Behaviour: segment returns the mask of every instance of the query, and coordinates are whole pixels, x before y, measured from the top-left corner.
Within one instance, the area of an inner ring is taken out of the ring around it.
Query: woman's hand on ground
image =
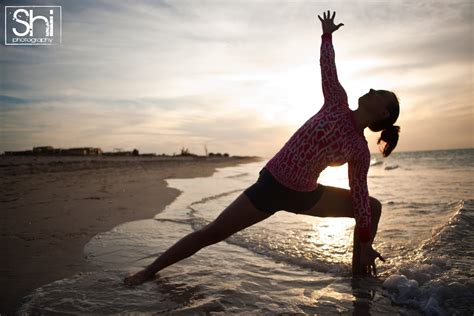
[[[376,276],[377,272],[376,270],[375,259],[379,258],[381,261],[385,262],[385,259],[382,257],[380,253],[373,249],[373,248],[371,243],[361,243],[360,262],[360,271],[364,274],[370,276]]]
[[[335,10],[332,17],[330,17],[330,12],[328,9],[327,14],[324,11],[323,15],[323,19],[318,15],[319,20],[321,21],[323,32],[323,34],[328,33],[330,34],[337,30],[342,26],[345,24],[341,23],[336,26],[334,23],[334,18],[336,14]]]

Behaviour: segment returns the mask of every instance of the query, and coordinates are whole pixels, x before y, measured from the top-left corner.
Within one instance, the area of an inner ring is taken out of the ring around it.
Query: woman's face
[[[382,90],[378,90],[370,89],[369,92],[360,97],[358,101],[360,107],[366,111],[372,113],[376,113],[378,119],[383,119],[389,116],[388,105],[390,101],[391,103],[393,97],[389,91]]]

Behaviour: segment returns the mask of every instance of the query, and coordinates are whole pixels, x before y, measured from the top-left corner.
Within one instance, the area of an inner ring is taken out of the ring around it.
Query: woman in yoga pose
[[[335,11],[332,16],[328,10],[322,18],[318,15],[322,25],[320,60],[323,93],[325,102],[320,111],[306,121],[266,165],[260,172],[258,180],[243,192],[213,221],[201,229],[189,234],[178,241],[144,269],[125,278],[125,284],[132,285],[140,284],[151,278],[160,270],[192,255],[204,247],[217,243],[238,232],[267,218],[279,210],[319,217],[353,217],[356,221],[354,232],[352,268],[354,275],[376,275],[375,259],[385,260],[372,246],[381,213],[381,203],[375,198],[369,196],[367,184],[367,176],[370,163],[370,153],[363,132],[366,127],[375,132],[382,131],[378,144],[382,141],[385,145],[382,152],[384,157],[388,156],[396,146],[398,140],[399,126],[394,126],[399,114],[399,105],[397,97],[393,92],[373,89],[358,99],[358,110],[349,110],[346,92],[338,80],[335,62],[335,55],[332,43],[332,33],[340,28],[344,24],[334,25]],[[339,166],[348,162],[348,174],[350,190],[318,184],[317,180],[320,173],[328,166]]]

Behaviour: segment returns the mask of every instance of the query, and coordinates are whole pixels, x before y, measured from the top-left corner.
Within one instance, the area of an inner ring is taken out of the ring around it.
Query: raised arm
[[[335,61],[335,54],[332,42],[332,33],[344,24],[342,23],[336,26],[333,21],[336,13],[334,13],[331,19],[329,10],[328,13],[323,13],[324,19],[323,19],[318,15],[322,25],[323,33],[321,36],[320,61],[322,86],[323,93],[325,100],[325,104],[331,106],[340,104],[342,101],[347,100],[347,95],[338,80],[337,71]]]

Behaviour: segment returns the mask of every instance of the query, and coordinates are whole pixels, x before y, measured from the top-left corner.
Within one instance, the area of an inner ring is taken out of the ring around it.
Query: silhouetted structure
[[[189,150],[190,149],[182,147],[184,148],[181,149],[181,153],[177,156],[189,156],[196,157],[199,155],[189,152]]]
[[[51,146],[39,146],[37,147],[33,147],[33,150],[17,151],[5,151],[4,155],[8,155],[9,156],[13,155],[17,155],[52,156],[85,156],[89,155],[98,156],[103,154],[101,148],[87,147],[70,148],[68,149],[55,148]]]

